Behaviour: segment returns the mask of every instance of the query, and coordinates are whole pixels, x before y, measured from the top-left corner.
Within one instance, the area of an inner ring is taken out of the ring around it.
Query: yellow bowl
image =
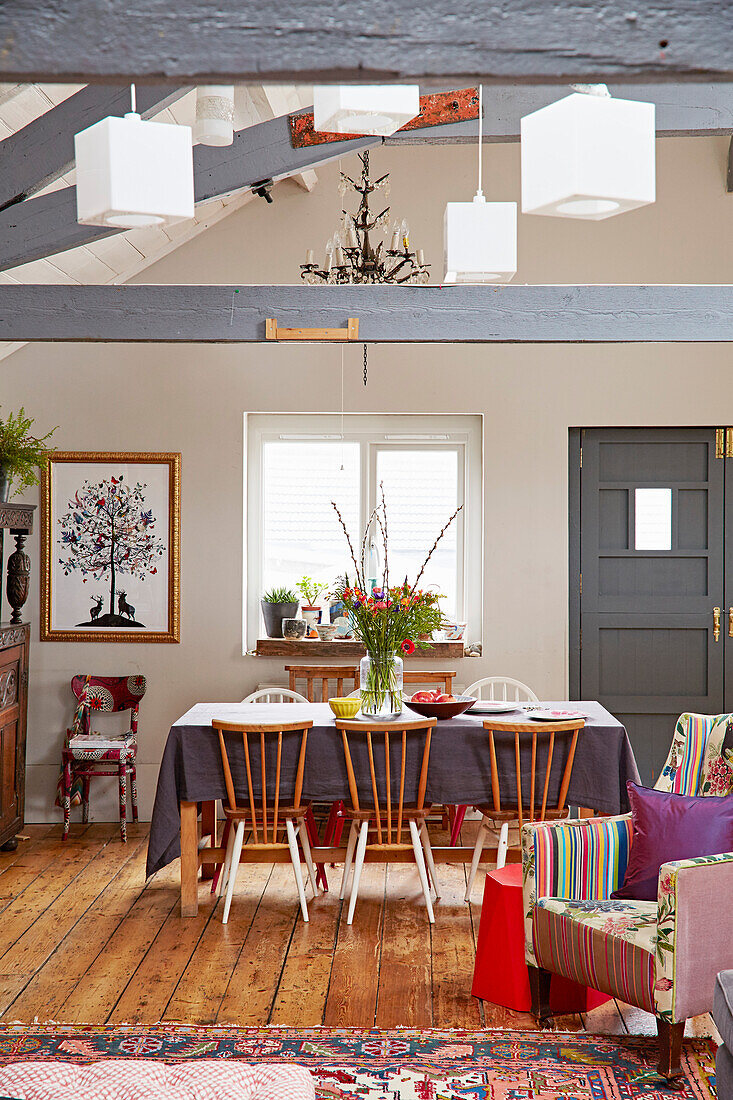
[[[333,698],[329,699],[329,704],[335,716],[339,719],[351,719],[356,717],[361,708],[361,699],[359,695],[354,697],[338,698]]]

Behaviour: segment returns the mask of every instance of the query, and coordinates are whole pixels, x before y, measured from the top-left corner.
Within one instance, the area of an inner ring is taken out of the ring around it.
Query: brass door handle
[[[728,636],[733,638],[733,607],[729,607],[728,616]]]
[[[718,642],[720,638],[721,628],[721,608],[717,606],[713,608],[713,633],[714,641]]]

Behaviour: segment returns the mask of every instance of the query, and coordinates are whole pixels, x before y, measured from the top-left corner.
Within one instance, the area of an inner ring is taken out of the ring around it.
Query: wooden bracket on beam
[[[278,328],[277,318],[266,318],[266,339],[278,341],[282,340],[315,342],[328,341],[344,342],[359,340],[359,319],[349,317],[346,329],[328,328]]]

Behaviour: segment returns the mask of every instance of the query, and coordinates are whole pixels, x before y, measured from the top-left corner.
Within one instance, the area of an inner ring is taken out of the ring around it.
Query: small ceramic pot
[[[284,638],[290,640],[298,640],[305,638],[307,624],[304,619],[290,618],[284,618],[282,621],[282,630]]]
[[[326,642],[332,641],[336,634],[337,626],[330,624],[318,624],[316,628],[319,640]]]

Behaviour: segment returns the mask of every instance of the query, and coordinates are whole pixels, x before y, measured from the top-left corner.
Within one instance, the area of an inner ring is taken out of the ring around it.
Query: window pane
[[[635,493],[635,550],[672,550],[672,490],[668,488],[636,488]]]
[[[331,504],[332,499],[338,504],[353,541],[358,537],[360,497],[359,443],[288,440],[263,443],[262,479],[263,521],[262,555],[262,578],[264,589],[282,585],[293,587],[296,581],[305,574],[329,586],[351,566],[347,544]]]
[[[412,584],[438,534],[458,505],[458,454],[456,450],[447,448],[443,450],[412,450],[380,449],[377,454],[377,483],[383,482],[387,508],[390,581],[399,582],[406,576]],[[421,587],[435,586],[445,597],[441,605],[449,618],[456,618],[458,611],[458,565],[457,526],[455,520],[433,554],[420,583]]]

